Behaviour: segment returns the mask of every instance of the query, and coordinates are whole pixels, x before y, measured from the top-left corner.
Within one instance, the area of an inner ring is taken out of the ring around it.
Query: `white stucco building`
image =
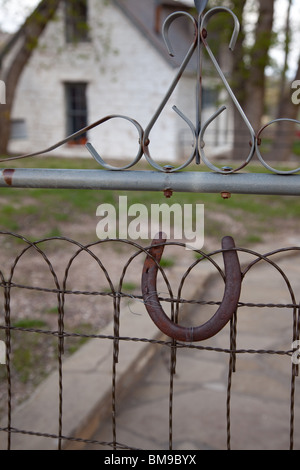
[[[48,24],[20,79],[12,113],[12,130],[9,148],[10,153],[19,154],[43,150],[83,127],[109,115],[125,115],[137,121],[145,129],[165,95],[176,74],[176,68],[193,40],[193,25],[188,19],[175,21],[170,32],[176,54],[174,59],[169,56],[160,31],[163,19],[175,9],[180,10],[186,2],[147,0],[79,0],[77,22],[68,15],[66,2],[62,2],[55,19]],[[191,121],[195,121],[195,98],[196,88],[194,59],[190,64],[151,133],[151,156],[158,161],[179,161],[191,152],[191,132],[185,122],[171,109],[175,104]],[[104,159],[133,159],[138,149],[138,135],[134,126],[126,120],[113,119],[91,131],[82,139],[64,145],[51,154],[67,156],[89,156],[84,144],[89,140]],[[204,82],[204,112],[208,118],[216,109],[214,88]],[[211,130],[217,125],[225,133],[230,124],[227,116],[212,125]],[[224,147],[224,140],[219,132],[215,147],[216,153]],[[88,29],[79,29],[87,20]]]

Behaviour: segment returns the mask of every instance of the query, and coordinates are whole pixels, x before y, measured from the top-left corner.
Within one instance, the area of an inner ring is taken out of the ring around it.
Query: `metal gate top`
[[[214,7],[205,12],[208,0],[195,0],[195,6],[198,13],[197,19],[188,11],[178,11],[168,16],[163,25],[163,37],[170,56],[175,54],[169,36],[169,29],[172,23],[180,17],[184,17],[192,23],[195,33],[191,41],[189,49],[161,103],[145,129],[132,117],[117,114],[106,116],[93,123],[44,150],[0,160],[2,162],[42,155],[52,151],[108,121],[115,119],[124,119],[134,126],[137,134],[138,150],[130,163],[120,167],[109,165],[90,141],[86,145],[87,150],[103,169],[112,171],[108,178],[104,172],[91,172],[55,170],[4,170],[0,186],[25,187],[61,187],[106,189],[108,179],[110,188],[121,189],[163,190],[167,189],[179,191],[212,192],[227,191],[241,193],[299,195],[299,178],[285,180],[281,178],[272,178],[268,175],[254,174],[229,177],[243,169],[252,161],[255,154],[264,168],[277,175],[289,175],[299,173],[300,167],[294,169],[282,170],[274,168],[267,163],[262,153],[262,143],[263,133],[271,126],[275,126],[275,132],[282,122],[286,121],[300,125],[300,121],[283,117],[269,122],[256,132],[234,93],[209,44],[209,24],[212,17],[221,13],[226,13],[233,24],[233,29],[228,49],[233,51],[240,31],[240,25],[237,17],[228,7]],[[242,158],[237,168],[227,167],[218,168],[208,157],[205,150],[207,130],[217,117],[226,111],[226,106],[221,106],[206,121],[202,123],[202,73],[204,52],[205,50],[220,80],[249,134],[246,138],[250,145],[250,150],[247,156]],[[161,166],[151,154],[151,142],[150,135],[152,130],[179,82],[194,54],[197,54],[197,72],[196,81],[197,85],[195,105],[196,109],[196,122],[194,123],[180,110],[175,105],[173,109],[185,123],[191,134],[192,140],[191,152],[187,160],[178,166],[168,165]],[[192,173],[186,172],[182,175],[176,174],[193,163],[204,163],[213,173]],[[131,173],[121,171],[131,169],[140,161],[144,156],[151,168],[158,171]],[[113,174],[114,171],[121,172],[122,176]],[[219,174],[226,175],[226,179],[221,179]],[[170,177],[175,172],[176,176]]]

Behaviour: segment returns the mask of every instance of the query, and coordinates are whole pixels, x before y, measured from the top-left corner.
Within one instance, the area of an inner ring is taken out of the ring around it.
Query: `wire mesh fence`
[[[2,315],[0,329],[2,342],[5,346],[5,357],[1,366],[1,442],[8,449],[13,449],[15,436],[38,437],[57,443],[57,449],[62,449],[73,443],[93,446],[97,449],[138,449],[130,442],[118,442],[118,411],[123,401],[118,378],[118,369],[122,356],[124,343],[151,345],[157,351],[168,350],[169,366],[165,373],[169,376],[168,407],[168,449],[173,450],[176,430],[173,418],[176,406],[174,392],[178,354],[185,350],[221,356],[227,361],[227,377],[223,384],[226,390],[224,397],[226,416],[219,416],[219,422],[225,423],[224,443],[228,449],[232,449],[232,412],[235,396],[232,392],[239,372],[239,358],[244,357],[273,357],[276,375],[277,362],[284,371],[289,392],[285,394],[286,420],[289,429],[286,441],[290,449],[299,448],[299,430],[295,433],[299,398],[296,392],[299,361],[299,312],[297,258],[300,254],[300,247],[283,248],[264,254],[243,248],[234,248],[241,262],[242,293],[232,319],[219,335],[202,342],[176,340],[165,336],[154,326],[155,336],[148,326],[149,336],[139,336],[138,320],[145,318],[152,324],[147,313],[151,298],[143,296],[141,284],[143,265],[151,250],[151,245],[144,247],[129,240],[105,240],[87,245],[60,236],[32,242],[14,233],[1,232],[3,250],[1,268]],[[171,251],[171,257],[163,259],[159,265],[156,292],[158,300],[175,324],[187,324],[189,329],[197,328],[220,307],[226,278],[222,257],[224,248],[208,253],[197,251],[188,254],[184,244],[166,241],[163,246]],[[111,438],[103,441],[79,432],[70,435],[64,433],[66,397],[64,393],[64,361],[88,339],[104,343],[110,365],[110,407]],[[41,432],[39,428],[26,429],[14,416],[20,405],[26,408],[27,398],[45,377],[56,372],[57,392],[53,414],[57,415],[56,432],[47,431],[47,422],[43,423],[45,431]],[[244,329],[244,321],[250,330],[255,326],[263,335],[252,345]],[[130,310],[129,331],[124,329],[124,308]],[[115,271],[111,274],[113,259],[109,246],[114,244]],[[199,288],[200,280],[206,276],[209,283]],[[176,279],[174,284],[168,263],[172,264]],[[201,358],[194,375],[201,375]],[[111,325],[111,334],[103,329],[106,324]],[[267,271],[260,275],[257,269],[263,266]],[[261,288],[264,300],[256,294]],[[193,416],[186,416],[187,420],[193,420]],[[131,269],[134,277],[128,276]],[[181,253],[178,259],[175,251]],[[137,304],[141,310],[137,313]],[[94,309],[94,315],[88,316]]]

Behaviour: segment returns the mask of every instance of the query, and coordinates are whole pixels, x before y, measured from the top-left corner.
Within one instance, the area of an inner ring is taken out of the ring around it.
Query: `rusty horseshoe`
[[[222,243],[223,257],[225,268],[225,288],[222,302],[215,314],[207,322],[200,326],[190,328],[181,326],[173,322],[165,313],[160,304],[156,285],[157,281],[158,265],[161,259],[164,249],[164,245],[165,241],[160,234],[159,237],[154,239],[144,264],[142,278],[142,293],[146,308],[152,320],[161,331],[168,336],[178,341],[187,342],[196,342],[203,341],[212,337],[222,330],[231,319],[237,309],[240,296],[242,278],[240,265],[233,238],[228,236],[223,238]]]

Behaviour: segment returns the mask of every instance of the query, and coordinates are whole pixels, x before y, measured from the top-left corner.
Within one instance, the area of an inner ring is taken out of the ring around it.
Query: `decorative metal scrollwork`
[[[138,136],[138,150],[136,155],[130,163],[124,166],[116,167],[106,163],[105,159],[95,148],[91,142],[86,143],[87,149],[95,160],[104,168],[108,170],[125,170],[134,166],[144,156],[152,168],[162,172],[176,172],[185,168],[192,163],[200,164],[202,162],[212,171],[225,174],[234,173],[246,167],[252,160],[255,152],[263,166],[273,173],[282,174],[292,174],[300,172],[300,167],[294,170],[286,171],[278,170],[267,164],[260,149],[261,135],[265,129],[275,123],[279,123],[283,121],[289,121],[300,125],[300,121],[286,118],[277,119],[268,123],[256,133],[228,82],[208,42],[208,25],[211,18],[220,13],[227,13],[233,21],[233,31],[229,45],[229,49],[233,51],[240,31],[240,25],[237,17],[228,7],[214,7],[205,12],[208,0],[193,0],[198,14],[198,18],[187,12],[179,11],[171,14],[164,22],[162,32],[166,46],[171,56],[175,55],[169,36],[169,28],[173,22],[182,17],[192,22],[195,33],[187,53],[182,62],[175,77],[158,108],[145,129],[133,118],[121,115],[113,115],[107,116],[84,128],[46,149],[38,152],[0,160],[0,162],[45,154],[80,136],[90,130],[110,120],[117,118],[128,120],[136,129]],[[204,48],[230,98],[249,132],[250,138],[250,152],[238,168],[218,168],[208,158],[205,152],[205,143],[207,128],[226,110],[226,106],[222,106],[202,124],[202,93],[201,86],[203,62],[203,52]],[[191,131],[193,142],[191,153],[185,162],[176,167],[168,165],[167,167],[159,165],[150,152],[151,143],[150,134],[157,122],[193,56],[197,52],[197,68],[196,121],[195,125],[180,109],[173,105],[173,109],[186,124]]]

